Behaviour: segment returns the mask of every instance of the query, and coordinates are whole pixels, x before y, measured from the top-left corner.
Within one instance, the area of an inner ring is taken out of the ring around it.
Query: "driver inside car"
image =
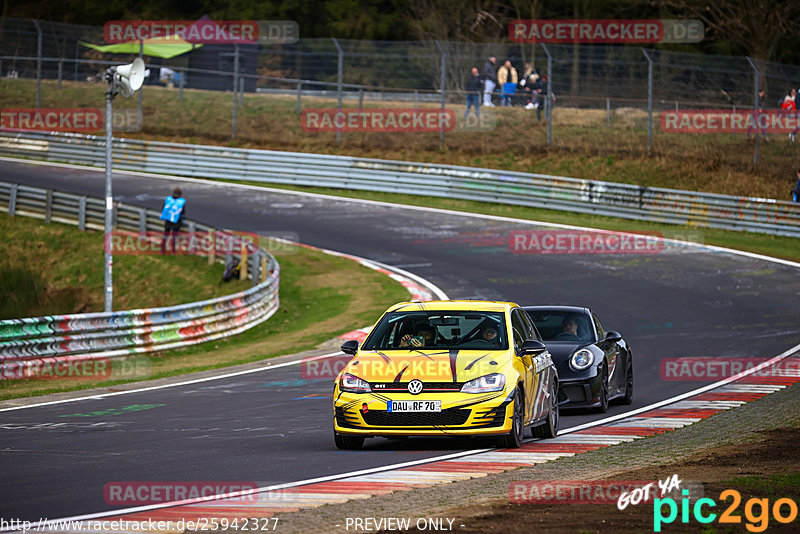
[[[568,315],[562,320],[562,332],[558,334],[555,340],[564,341],[580,341],[581,339],[578,334],[578,324],[576,319],[574,316]]]
[[[498,332],[496,327],[490,325],[482,326],[481,333],[481,339],[482,339],[490,343],[494,346],[501,346],[500,340],[498,336]]]

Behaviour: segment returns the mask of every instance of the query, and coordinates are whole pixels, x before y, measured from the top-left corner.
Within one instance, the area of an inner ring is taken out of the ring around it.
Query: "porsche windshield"
[[[594,341],[593,329],[587,314],[564,311],[530,310],[526,311],[544,340],[545,341],[582,342]]]
[[[504,318],[504,314],[499,312],[421,311],[398,312],[387,313],[376,326],[364,343],[362,348],[366,350],[413,350],[422,349],[507,350],[508,344]]]

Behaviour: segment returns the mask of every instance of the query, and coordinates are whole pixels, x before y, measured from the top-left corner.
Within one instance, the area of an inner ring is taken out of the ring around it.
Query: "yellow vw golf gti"
[[[525,429],[530,427],[534,437],[549,438],[556,436],[559,422],[558,377],[550,355],[527,314],[515,303],[483,301],[402,302],[387,310],[373,328],[360,348],[357,341],[346,341],[341,351],[354,356],[337,377],[333,398],[335,443],[339,449],[359,449],[367,437],[446,436],[496,436],[499,447],[514,448],[521,446]]]

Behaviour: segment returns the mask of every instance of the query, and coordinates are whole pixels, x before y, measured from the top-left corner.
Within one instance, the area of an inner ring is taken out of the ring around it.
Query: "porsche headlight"
[[[368,382],[356,376],[349,373],[344,373],[340,382],[340,387],[342,391],[350,392],[365,393],[371,392],[371,388]]]
[[[461,389],[461,392],[466,393],[482,393],[500,391],[505,387],[505,376],[500,373],[494,373],[470,381],[464,384]]]
[[[581,371],[586,369],[591,366],[594,360],[594,356],[592,352],[586,349],[581,349],[576,352],[571,356],[570,361],[570,365],[573,369],[577,371]]]

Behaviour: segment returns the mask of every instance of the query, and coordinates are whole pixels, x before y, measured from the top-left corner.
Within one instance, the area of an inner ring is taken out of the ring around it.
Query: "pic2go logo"
[[[770,512],[777,522],[785,524],[793,522],[797,518],[798,510],[797,505],[792,499],[782,498],[775,501],[770,511],[769,499],[765,498],[751,498],[744,505],[745,526],[748,531],[757,533],[766,530],[769,524]],[[690,523],[690,512],[696,521],[703,524],[713,523],[718,515],[707,509],[716,508],[717,504],[713,499],[707,498],[698,499],[692,507],[687,497],[688,491],[682,490],[683,497],[680,505],[681,523],[686,524]],[[679,506],[675,499],[669,498],[656,498],[654,502],[653,525],[654,532],[661,532],[662,524],[671,524],[677,519]],[[734,515],[742,501],[741,495],[737,490],[729,489],[720,493],[719,500],[724,501],[732,499],[731,505],[719,516],[718,523],[723,524],[739,524],[743,523],[741,515]]]

